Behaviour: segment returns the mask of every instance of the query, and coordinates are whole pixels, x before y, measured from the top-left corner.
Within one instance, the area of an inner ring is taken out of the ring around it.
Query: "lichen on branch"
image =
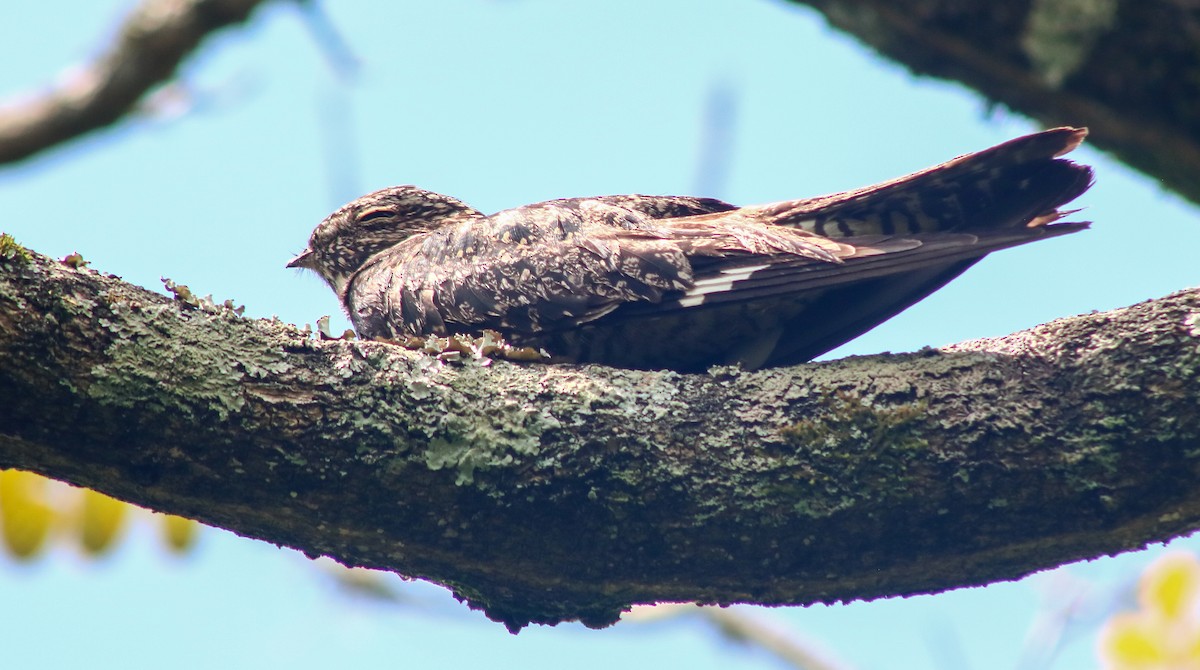
[[[25,468],[139,504],[352,565],[379,568],[440,583],[511,628],[576,619],[595,626],[612,623],[629,604],[663,601],[796,604],[920,593],[1013,578],[1075,559],[1127,550],[1200,528],[1200,500],[1194,485],[1200,451],[1200,290],[1189,290],[1113,312],[1068,318],[1010,336],[910,354],[864,357],[751,373],[720,366],[700,375],[450,357],[382,342],[324,339],[277,320],[249,319],[217,302],[173,300],[84,266],[15,252],[0,257],[0,467]]]

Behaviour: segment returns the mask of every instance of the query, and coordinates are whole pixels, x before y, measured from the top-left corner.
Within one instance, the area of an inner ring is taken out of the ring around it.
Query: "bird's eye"
[[[377,221],[391,217],[394,213],[387,209],[373,209],[362,214],[359,218],[359,222],[362,223]]]

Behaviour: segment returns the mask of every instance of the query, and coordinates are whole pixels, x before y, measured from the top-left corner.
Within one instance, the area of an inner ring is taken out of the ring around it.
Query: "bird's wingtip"
[[[1053,132],[1058,131],[1066,133],[1067,137],[1061,149],[1053,155],[1059,157],[1069,153],[1080,146],[1085,140],[1089,133],[1088,127],[1075,127],[1065,126],[1058,128],[1052,129],[1048,132]]]

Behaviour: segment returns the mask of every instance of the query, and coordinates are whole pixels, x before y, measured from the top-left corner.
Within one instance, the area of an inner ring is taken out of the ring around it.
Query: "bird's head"
[[[310,269],[319,274],[341,297],[351,277],[375,255],[415,235],[433,230],[449,224],[483,215],[459,200],[412,186],[406,185],[386,188],[356,199],[331,214],[317,226],[310,237],[308,247],[288,263],[286,267]]]

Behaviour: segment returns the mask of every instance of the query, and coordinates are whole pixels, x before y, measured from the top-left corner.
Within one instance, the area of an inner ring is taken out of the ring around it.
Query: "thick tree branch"
[[[592,625],[608,624],[630,603],[661,601],[805,603],[927,592],[1009,579],[1071,560],[1132,549],[1200,528],[1200,289],[1115,311],[1065,319],[1007,337],[905,355],[867,357],[754,373],[722,368],[698,375],[503,362],[453,361],[379,342],[315,341],[279,321],[243,319],[227,308],[168,299],[102,274],[32,255],[10,245],[0,255],[0,466],[20,467],[302,551],[439,582],[509,626],[577,619]]]
[[[1173,0],[1037,0],[999,3],[988,0],[788,0],[818,9],[832,26],[850,33],[885,57],[897,61],[915,73],[959,81],[992,100],[1039,120],[1045,126],[1077,125],[1090,127],[1089,141],[1133,167],[1151,175],[1194,202],[1200,203],[1200,130],[1200,16],[1194,3]]]
[[[149,90],[173,77],[180,63],[200,45],[206,37],[224,27],[244,22],[263,0],[147,0],[127,17],[115,42],[107,52],[54,87],[29,98],[15,100],[0,108],[0,164],[19,161],[46,149],[112,124],[129,114]]]

